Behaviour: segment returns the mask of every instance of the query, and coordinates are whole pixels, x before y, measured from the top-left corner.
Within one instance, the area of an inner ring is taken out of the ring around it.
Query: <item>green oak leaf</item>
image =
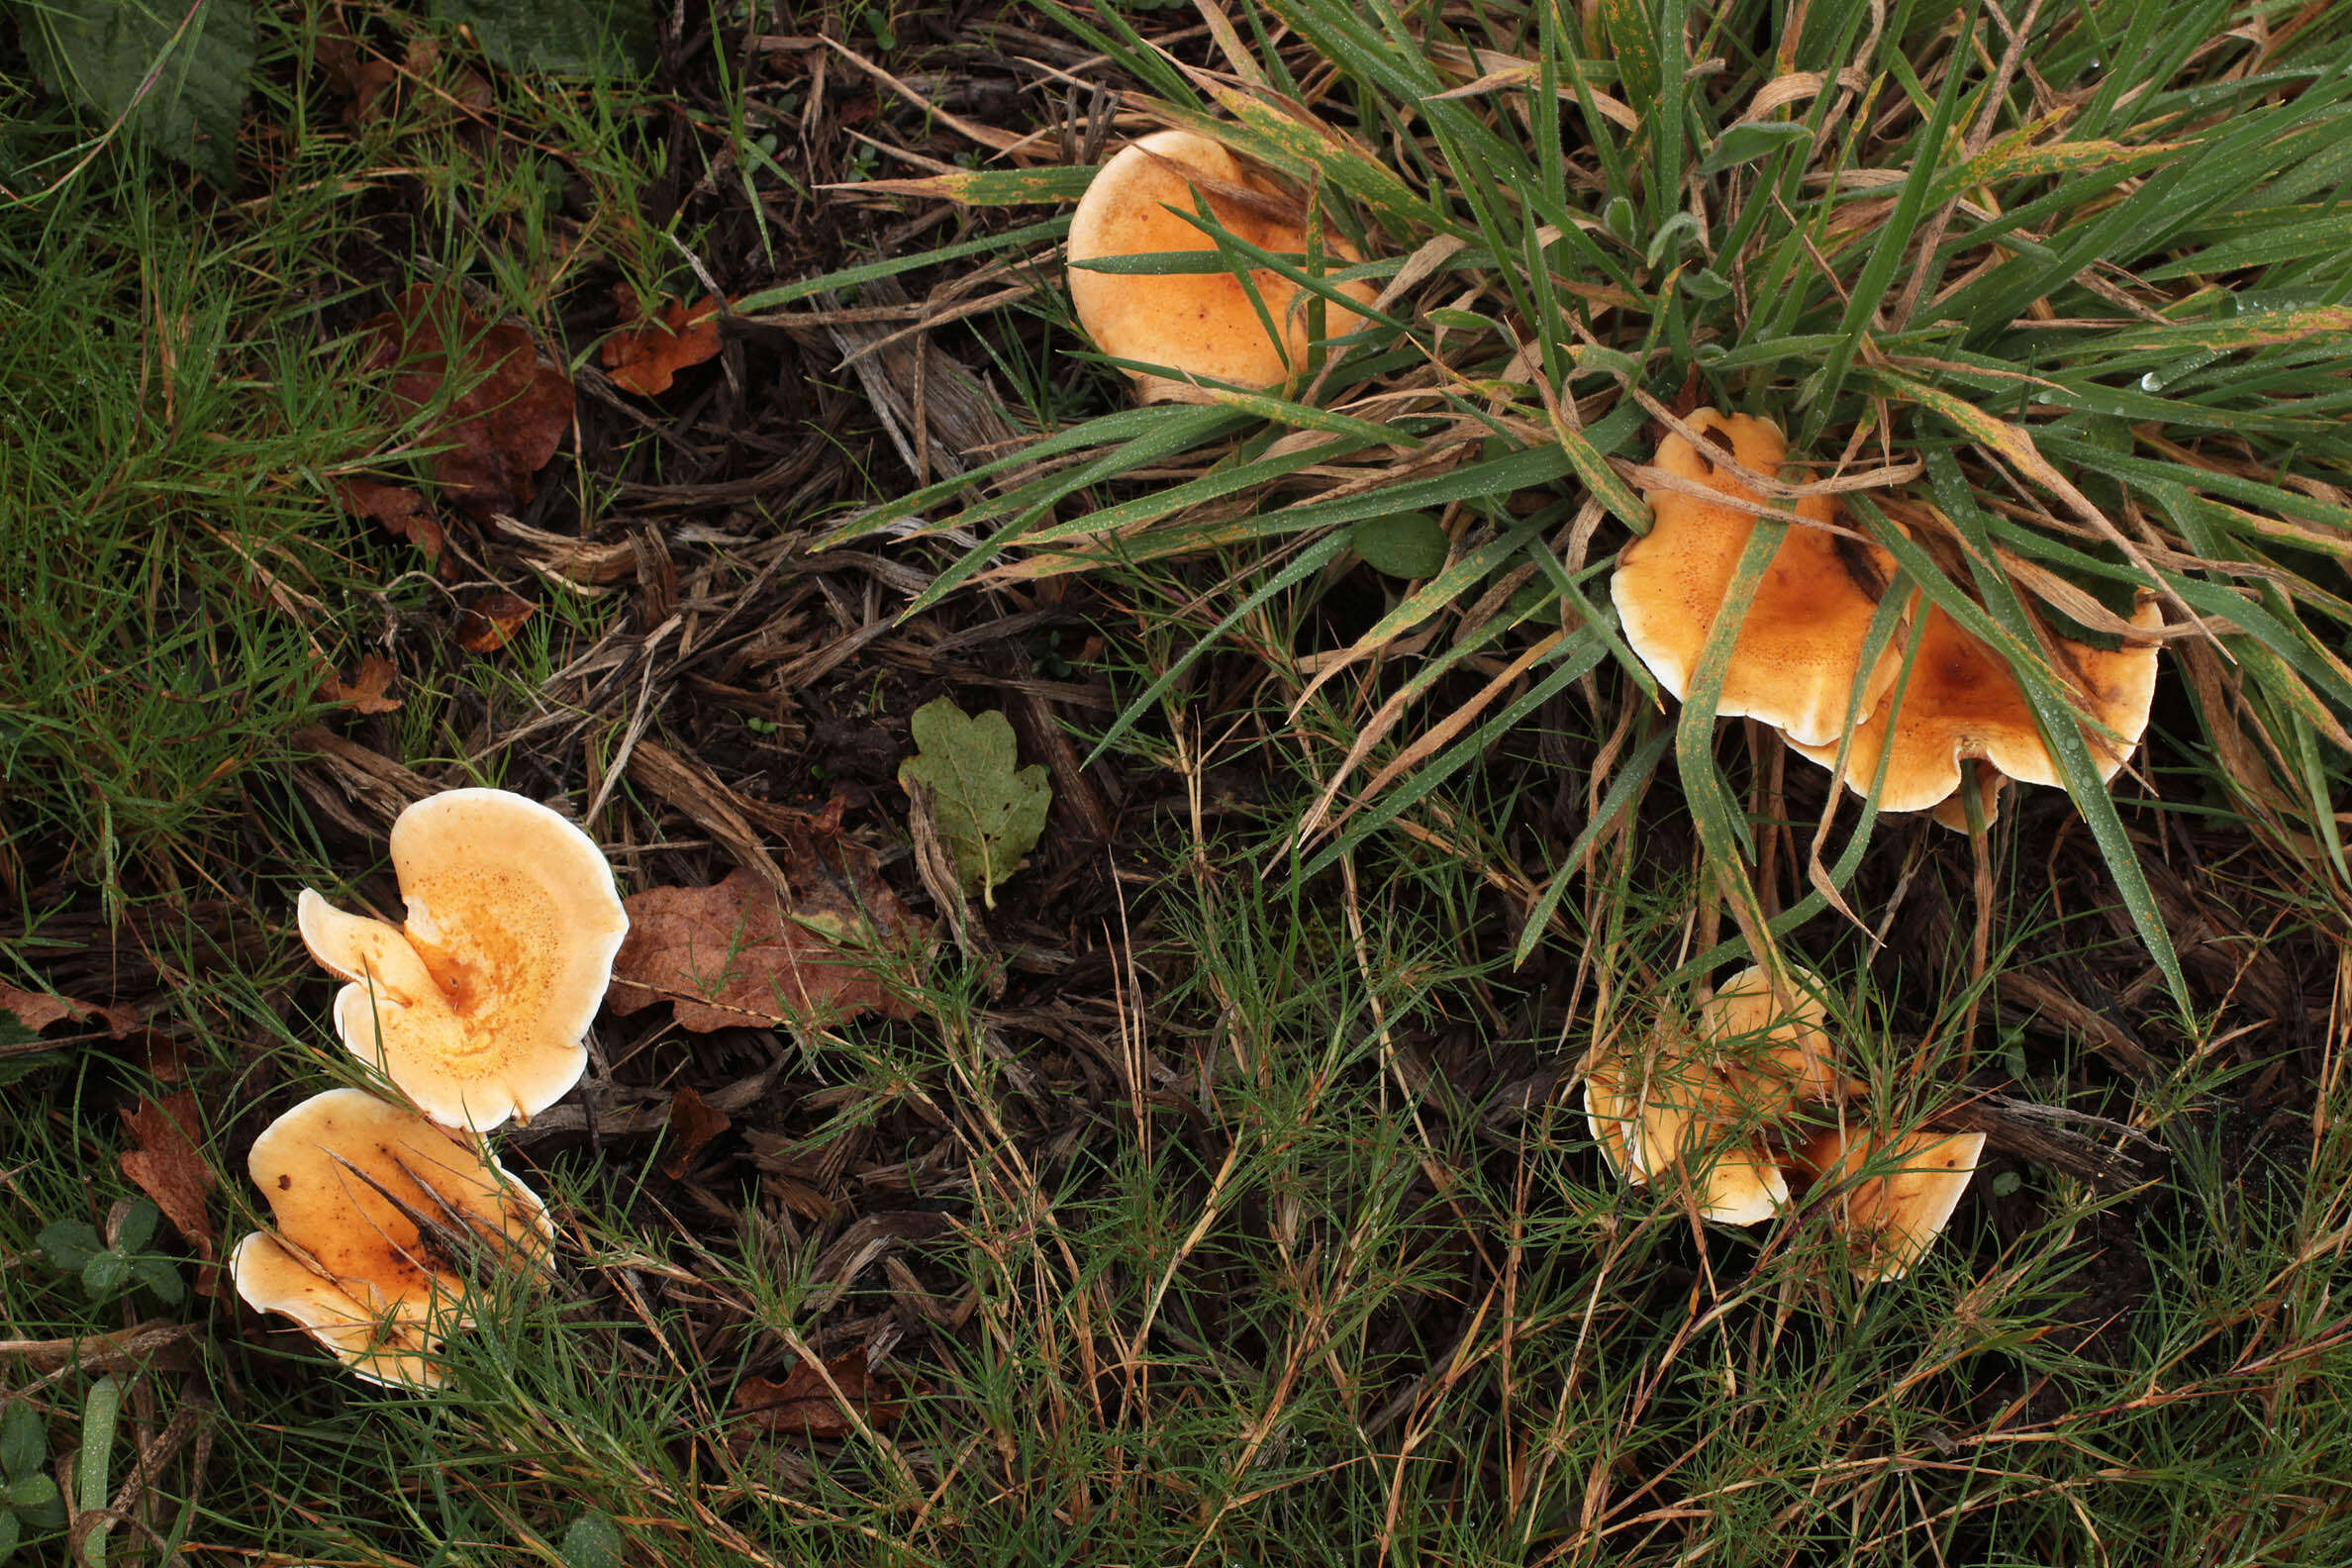
[[[980,893],[993,909],[992,889],[1012,876],[1043,833],[1051,794],[1042,765],[1019,767],[1014,731],[1001,711],[968,716],[944,696],[918,709],[911,722],[918,752],[901,763],[898,780],[911,795],[919,784],[931,788],[936,829],[954,858],[964,891]]]

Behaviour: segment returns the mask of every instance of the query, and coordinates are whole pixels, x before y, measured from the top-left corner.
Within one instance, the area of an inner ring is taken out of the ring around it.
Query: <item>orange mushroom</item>
[[[470,1324],[472,1299],[456,1251],[479,1252],[495,1262],[536,1261],[552,1235],[540,1200],[503,1171],[474,1137],[448,1130],[359,1089],[328,1090],[286,1112],[256,1138],[249,1155],[249,1172],[270,1206],[275,1229],[248,1234],[231,1251],[230,1270],[239,1295],[256,1310],[286,1315],[359,1376],[386,1386],[433,1388],[441,1382],[437,1360],[445,1336]]]
[[[1068,240],[1069,285],[1079,321],[1098,348],[1112,357],[1169,367],[1185,376],[1259,389],[1281,383],[1305,364],[1310,344],[1308,308],[1315,297],[1271,269],[1250,268],[1248,288],[1231,270],[1157,274],[1117,274],[1083,269],[1078,263],[1114,257],[1212,250],[1214,243],[1188,218],[1201,200],[1219,224],[1237,238],[1270,252],[1299,252],[1308,241],[1297,204],[1216,142],[1188,131],[1166,130],[1133,143],[1104,163],[1073,212]],[[1200,401],[1201,390],[1187,381],[1131,371],[1143,401]],[[1333,339],[1356,329],[1360,316],[1325,299],[1323,336]],[[1337,261],[1355,262],[1359,253],[1342,239],[1326,235],[1323,247]],[[1375,296],[1370,284],[1355,280],[1336,287],[1369,306]]]
[[[2027,783],[2058,785],[2063,783],[2028,699],[2002,655],[1931,604],[1908,681],[1891,692],[1854,732],[1842,778],[1850,790],[1866,795],[1885,756],[1886,774],[1877,800],[1881,811],[1913,811],[1939,807],[1939,821],[1964,827],[1951,808],[1966,758],[1981,758],[2002,776]],[[2118,772],[2146,728],[2161,648],[2154,642],[2107,650],[2058,637],[2051,663],[2076,691],[2085,711],[2119,737],[2120,743],[2086,728],[2085,737],[2103,782]],[[1792,734],[1791,747],[1825,767],[1834,767],[1838,741],[1816,744]],[[2143,593],[2130,624],[2153,631],[2164,624],[2155,595]],[[1982,786],[1989,817],[1999,779],[1987,778]]]
[[[1722,717],[1750,716],[1808,744],[1834,744],[1843,732],[1855,687],[1861,686],[1860,714],[1872,712],[1901,669],[1901,643],[1894,640],[1864,671],[1861,656],[1869,627],[1895,576],[1895,558],[1884,549],[1817,527],[1790,526],[1745,610],[1716,709]],[[1676,698],[1684,697],[1757,521],[1756,515],[1663,486],[1643,491],[1656,519],[1652,530],[1620,550],[1612,580],[1612,595],[1627,643]],[[1742,466],[1776,476],[1786,455],[1786,438],[1766,420],[1701,407],[1684,420],[1694,430],[1722,440]],[[1678,432],[1661,441],[1652,466],[1734,499],[1756,503],[1758,495]],[[1807,496],[1794,503],[1796,517],[1820,525],[1833,524],[1837,510],[1826,496]]]
[[[1734,975],[1701,1007],[1696,1040],[1669,1025],[1653,1034],[1646,1065],[1615,1052],[1592,1061],[1584,1074],[1588,1127],[1615,1174],[1637,1186],[1673,1165],[1704,1176],[1699,1205],[1704,1219],[1744,1225],[1763,1222],[1789,1202],[1783,1164],[1765,1133],[1806,1102],[1843,1098],[1863,1087],[1837,1069],[1818,976],[1792,965],[1784,992],[1776,998],[1763,967],[1753,966]]]
[[[585,1067],[584,1035],[603,998],[628,921],[604,855],[582,831],[548,808],[503,790],[461,788],[431,797],[404,810],[390,833],[391,854],[408,913],[404,928],[340,912],[308,888],[297,902],[300,933],[319,962],[349,983],[338,996],[334,1017],[339,1035],[350,1050],[379,1067],[424,1113],[447,1125],[485,1129],[536,1114],[568,1092]]]
[[[1796,1102],[1833,1100],[1861,1093],[1862,1083],[1838,1070],[1836,1049],[1826,1029],[1827,1009],[1820,996],[1825,982],[1808,970],[1789,965],[1782,993],[1775,995],[1767,968],[1753,964],[1722,983],[1701,1010],[1705,1033],[1722,1058],[1720,1069],[1760,1115],[1777,1117]]]
[[[1974,1173],[1986,1139],[1982,1132],[1947,1133],[1923,1129],[1883,1137],[1852,1127],[1827,1127],[1796,1150],[1796,1167],[1837,1204],[1838,1224],[1861,1258],[1851,1266],[1855,1277],[1865,1285],[1902,1279],[1946,1226]]]
[[[1759,1140],[1739,1133],[1739,1106],[1733,1089],[1712,1067],[1690,1055],[1670,1054],[1653,1059],[1649,1073],[1616,1058],[1597,1061],[1586,1069],[1584,1099],[1588,1125],[1614,1173],[1632,1186],[1643,1186],[1672,1169],[1693,1180],[1701,1219],[1745,1226],[1769,1220],[1789,1199],[1784,1177]]]

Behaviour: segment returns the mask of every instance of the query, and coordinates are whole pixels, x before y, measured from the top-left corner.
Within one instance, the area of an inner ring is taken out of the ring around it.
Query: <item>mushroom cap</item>
[[[1841,1099],[1861,1092],[1863,1084],[1838,1070],[1836,1050],[1825,1026],[1828,1011],[1820,996],[1826,985],[1815,973],[1791,965],[1786,1002],[1774,997],[1769,971],[1753,964],[1725,981],[1702,1009],[1702,1028],[1710,1041],[1725,1055],[1720,1068],[1758,1116],[1772,1117],[1797,1101]]]
[[[1150,275],[1106,273],[1071,268],[1067,279],[1079,321],[1098,348],[1109,356],[1170,367],[1196,377],[1254,388],[1277,385],[1307,361],[1309,294],[1271,269],[1251,268],[1248,276],[1281,338],[1272,339],[1240,280],[1230,271]],[[1301,252],[1307,244],[1304,228],[1277,215],[1290,201],[1214,140],[1184,131],[1166,129],[1127,146],[1103,165],[1073,211],[1068,241],[1069,261],[1214,248],[1211,240],[1178,213],[1194,214],[1196,191],[1221,225],[1239,239],[1274,252]],[[1188,400],[1199,394],[1184,382],[1135,373],[1145,401]],[[1360,316],[1325,300],[1323,335],[1332,339],[1356,330]],[[1172,165],[1267,199],[1257,206],[1190,181]],[[1325,235],[1323,248],[1335,260],[1353,262],[1359,253],[1340,237]],[[1368,282],[1337,284],[1341,291],[1370,305],[1376,293]]]
[[[1896,574],[1894,557],[1882,548],[1813,527],[1789,527],[1745,612],[1716,709],[1721,717],[1752,717],[1808,743],[1836,742],[1858,679],[1864,687],[1858,713],[1870,714],[1894,680],[1901,666],[1901,643],[1893,639],[1865,673],[1860,656],[1872,619]],[[1654,675],[1678,699],[1684,697],[1758,519],[1751,514],[1664,488],[1643,491],[1656,519],[1652,531],[1620,550],[1610,587],[1626,641]],[[1723,438],[1741,464],[1756,472],[1777,474],[1786,455],[1786,438],[1769,421],[1701,407],[1685,418],[1688,426]],[[1678,433],[1670,433],[1658,446],[1653,466],[1744,501],[1761,499]],[[1826,495],[1798,498],[1795,515],[1826,526],[1837,512]]]
[[[1620,1073],[1620,1061],[1613,1055],[1592,1063],[1584,1070],[1583,1101],[1590,1133],[1601,1150],[1611,1173],[1628,1184],[1638,1185],[1644,1180],[1631,1153],[1630,1144],[1639,1101],[1627,1088]]]
[[[568,1093],[585,1067],[584,1035],[604,996],[629,922],[606,859],[587,833],[547,807],[502,790],[448,790],[408,807],[391,830],[391,855],[408,913],[404,928],[343,913],[306,888],[298,900],[298,925],[308,948],[330,971],[351,982],[336,998],[335,1026],[345,1046],[378,1068],[429,1116],[449,1126],[493,1128],[512,1117],[527,1119]]]
[[[1928,809],[1949,800],[1960,787],[1963,759],[1981,758],[2009,779],[2055,786],[2064,782],[2039,730],[2031,703],[2002,655],[1931,604],[1898,716],[1893,693],[1856,729],[1848,752],[1843,782],[1858,795],[1868,793],[1883,752],[1888,758],[1878,809],[1897,812]],[[2126,743],[2084,731],[2102,781],[2117,773],[2146,728],[2161,651],[2157,642],[2108,650],[2061,638],[2056,640],[2052,664],[2076,689],[2086,709]],[[1826,768],[1835,764],[1836,740],[1816,745],[1792,734],[1791,747]],[[2130,621],[2135,628],[2154,631],[2164,623],[2154,595],[2143,595]]]
[[[354,1088],[320,1093],[283,1114],[254,1140],[247,1166],[273,1212],[274,1231],[249,1233],[230,1253],[232,1279],[241,1297],[256,1310],[285,1314],[361,1377],[388,1386],[431,1388],[441,1381],[434,1360],[445,1335],[471,1323],[466,1282],[441,1244],[427,1239],[418,1218],[510,1255],[535,1256],[552,1235],[540,1199],[509,1176],[475,1139]]]
[[[1947,1133],[1922,1129],[1882,1137],[1860,1127],[1826,1127],[1795,1150],[1796,1166],[1818,1183],[1832,1184],[1843,1229],[1865,1258],[1852,1266],[1855,1277],[1865,1285],[1902,1279],[1946,1225],[1974,1172],[1986,1138],[1982,1132]]]
[[[1758,1138],[1741,1132],[1742,1113],[1739,1091],[1699,1054],[1678,1043],[1656,1053],[1644,1075],[1619,1055],[1605,1056],[1586,1067],[1585,1104],[1589,1127],[1613,1172],[1631,1185],[1645,1185],[1659,1173],[1675,1167],[1699,1179],[1698,1201],[1702,1220],[1746,1226],[1768,1220],[1789,1198],[1784,1176]]]

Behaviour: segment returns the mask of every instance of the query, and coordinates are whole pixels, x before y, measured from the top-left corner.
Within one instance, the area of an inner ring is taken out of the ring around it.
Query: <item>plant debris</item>
[[[209,1218],[209,1200],[218,1180],[204,1159],[200,1145],[201,1124],[195,1094],[183,1089],[160,1100],[145,1100],[122,1115],[137,1147],[120,1155],[121,1169],[156,1206],[208,1265],[216,1256],[217,1233]]]
[[[139,1024],[138,1012],[126,1006],[93,1004],[54,994],[31,991],[0,981],[0,1012],[14,1016],[24,1029],[37,1034],[57,1023],[69,1020],[76,1023],[98,1022],[110,1036],[119,1038]]]
[[[503,647],[536,610],[535,605],[506,590],[498,589],[481,594],[459,613],[455,630],[456,640],[468,653],[487,654]]]
[[[690,308],[674,298],[665,300],[660,310],[642,325],[625,326],[606,339],[599,355],[610,379],[623,390],[646,397],[668,391],[676,371],[707,361],[720,352],[719,314],[723,302],[714,295]],[[638,321],[637,295],[625,283],[616,289],[627,322]]]
[[[459,299],[421,284],[403,292],[392,308],[371,323],[378,342],[367,368],[393,371],[386,394],[403,417],[433,409],[418,437],[422,445],[441,448],[429,459],[431,471],[450,502],[477,517],[516,510],[534,496],[534,475],[552,458],[573,418],[574,394],[569,378],[557,367],[541,363],[530,333],[515,323],[488,324]]]
[[[321,684],[320,695],[325,701],[349,708],[360,715],[372,715],[398,711],[402,700],[385,695],[396,675],[392,665],[381,654],[367,654],[362,659],[347,683],[339,673],[332,674]]]
[[[431,563],[438,562],[445,540],[443,531],[423,494],[413,487],[353,479],[337,485],[338,497],[346,511],[378,523],[387,533],[415,543]]]
[[[795,898],[789,907],[760,877],[740,868],[711,886],[650,888],[626,900],[632,930],[617,958],[609,1005],[624,1016],[662,1000],[674,1003],[677,1027],[699,1033],[743,1025],[820,1027],[871,1012],[898,1019],[913,1016],[913,1006],[881,973],[889,951],[915,951],[928,941],[931,923],[913,915],[878,876],[854,871],[838,883],[806,852],[786,866]]]
[[[735,1389],[731,1442],[740,1447],[759,1436],[786,1435],[815,1440],[837,1440],[855,1433],[859,1421],[869,1428],[895,1421],[905,1410],[905,1395],[893,1378],[869,1370],[864,1349],[823,1362],[803,1360],[780,1383],[761,1377],[746,1377]]]

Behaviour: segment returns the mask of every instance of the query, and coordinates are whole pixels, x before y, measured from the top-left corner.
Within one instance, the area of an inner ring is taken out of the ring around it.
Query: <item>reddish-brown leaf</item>
[[[341,482],[339,488],[343,507],[352,514],[373,520],[395,537],[410,539],[426,556],[429,564],[437,560],[443,543],[443,531],[420,492],[414,488],[354,479]]]
[[[623,1015],[668,999],[679,1027],[697,1032],[743,1025],[821,1026],[869,1012],[908,1018],[911,1006],[885,984],[879,968],[894,954],[915,952],[929,937],[930,923],[911,913],[853,845],[807,842],[785,846],[784,870],[795,897],[789,910],[764,880],[740,868],[711,887],[648,889],[626,900],[632,929],[616,960],[610,1004]]]
[[[149,1197],[206,1263],[214,1259],[217,1236],[207,1211],[216,1180],[199,1149],[200,1121],[193,1093],[183,1089],[159,1101],[149,1100],[122,1114],[138,1147],[124,1153],[119,1160],[124,1173]]]
[[[28,990],[0,981],[0,1012],[11,1014],[27,1029],[37,1033],[63,1020],[81,1023],[96,1020],[111,1037],[119,1038],[140,1025],[138,1012],[128,1006],[92,1004],[56,995]]]
[[[712,1107],[691,1087],[682,1087],[674,1094],[668,1111],[667,1127],[674,1153],[661,1167],[662,1173],[674,1180],[683,1178],[698,1154],[711,1140],[730,1127],[732,1122],[725,1114]]]
[[[718,318],[721,302],[715,295],[690,308],[678,300],[667,300],[652,321],[640,326],[625,326],[607,338],[601,349],[602,362],[615,386],[646,397],[667,391],[677,370],[709,360],[721,350]],[[620,290],[625,310],[634,315],[635,296],[623,284]]]
[[[378,341],[369,367],[394,370],[386,391],[403,415],[437,405],[452,387],[456,392],[427,423],[420,437],[425,444],[441,447],[432,460],[434,474],[453,504],[479,517],[516,510],[533,495],[533,476],[552,457],[572,419],[575,392],[561,369],[540,363],[530,334],[513,323],[486,324],[453,295],[421,284],[403,293],[392,309],[371,323]]]
[[[456,637],[461,647],[470,652],[481,654],[492,652],[503,646],[536,610],[534,605],[505,590],[490,590],[477,597],[470,606],[460,612],[456,626]]]
[[[390,662],[381,655],[371,653],[363,657],[351,679],[345,683],[339,674],[332,674],[321,685],[321,695],[325,701],[348,706],[363,716],[398,711],[402,701],[385,695],[396,674]]]
[[[888,1376],[869,1372],[863,1349],[824,1362],[824,1369],[839,1392],[838,1399],[811,1361],[798,1363],[781,1383],[758,1377],[745,1378],[735,1390],[733,1405],[735,1419],[732,1434],[739,1439],[770,1434],[817,1440],[840,1439],[857,1430],[844,1406],[853,1408],[868,1428],[894,1421],[906,1408],[903,1390]]]

